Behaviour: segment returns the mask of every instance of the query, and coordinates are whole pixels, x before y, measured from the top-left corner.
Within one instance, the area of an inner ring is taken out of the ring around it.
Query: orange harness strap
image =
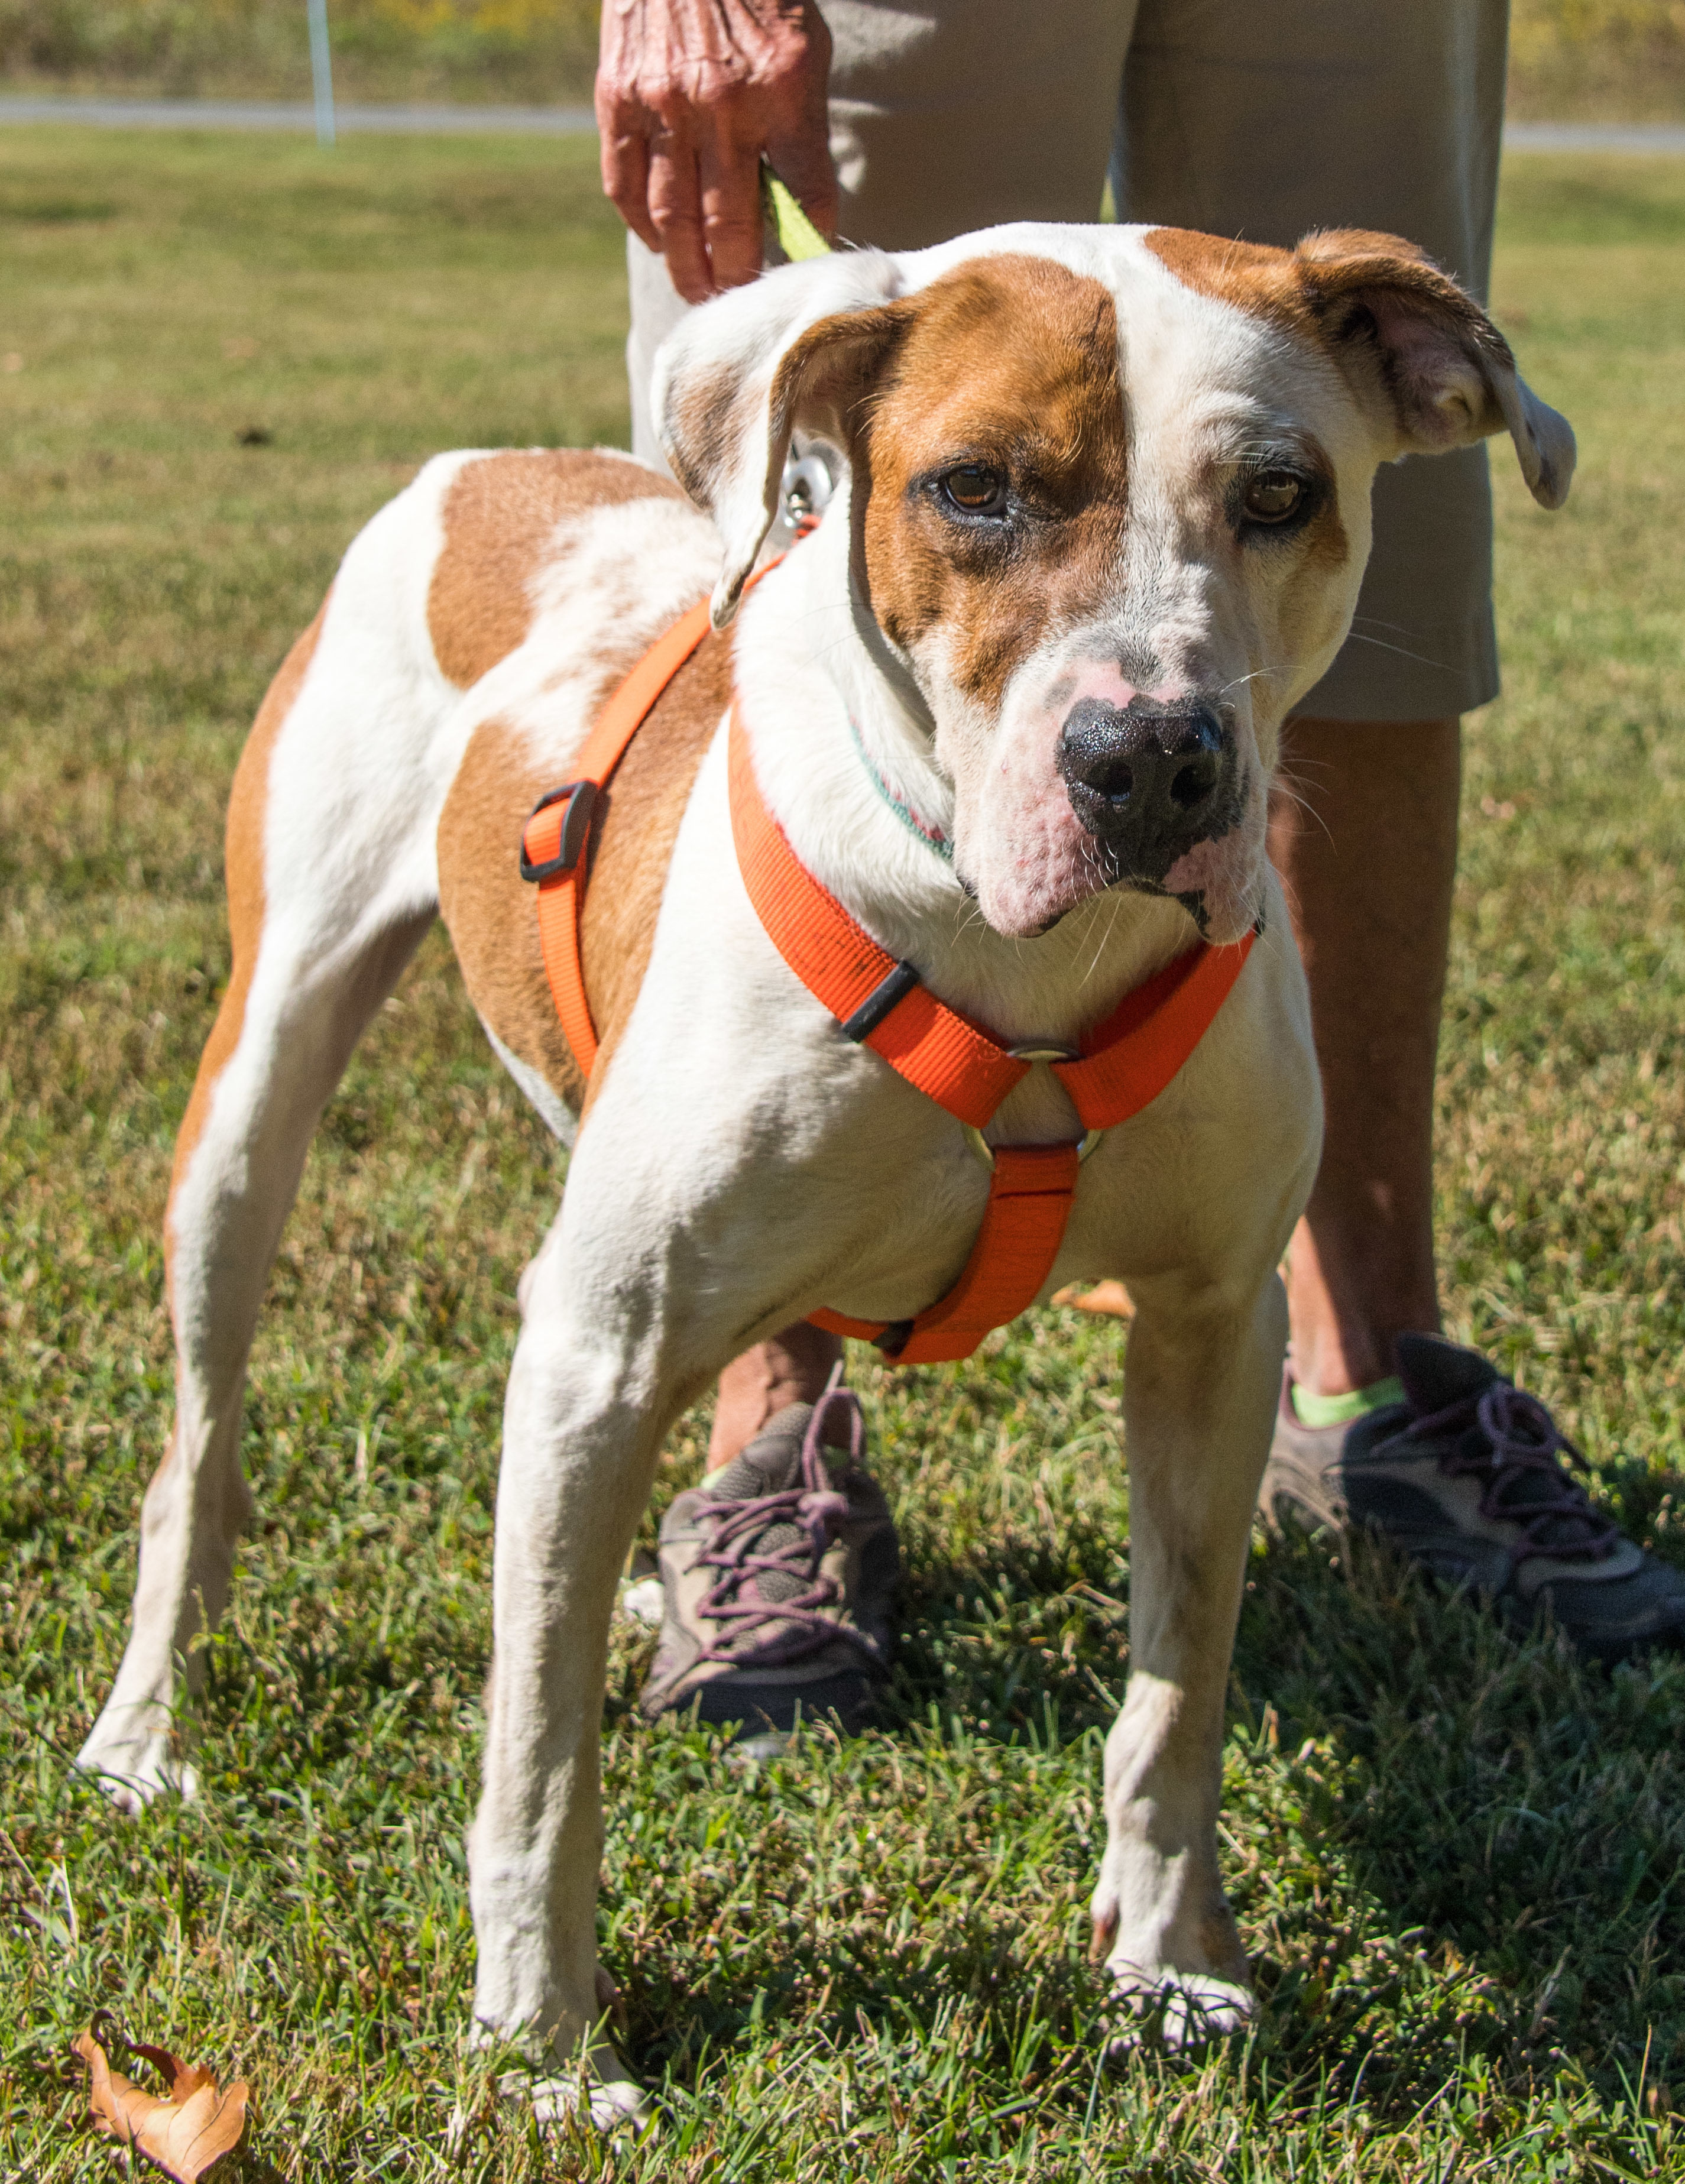
[[[520,870],[523,879],[538,883],[537,911],[543,957],[561,1026],[583,1076],[589,1078],[599,1046],[584,983],[580,931],[591,831],[599,800],[639,728],[681,667],[696,650],[711,627],[709,604],[706,599],[681,619],[646,654],[608,702],[580,750],[577,777],[540,800],[522,830]]]
[[[876,1343],[890,1362],[901,1364],[951,1362],[970,1357],[985,1334],[1014,1318],[1035,1301],[1058,1254],[1071,1207],[1078,1173],[1079,1146],[1069,1143],[1048,1146],[1002,1147],[995,1149],[989,1194],[976,1240],[957,1282],[943,1298],[909,1323],[864,1322],[824,1308],[808,1314],[811,1323],[831,1332]]]
[[[862,929],[801,861],[761,797],[735,705],[729,731],[730,805],[734,842],[747,892],[789,967],[838,1019],[845,1036],[879,1054],[892,1067],[962,1121],[980,1130],[1030,1068],[929,994],[911,966],[900,964]]]
[[[1201,942],[1129,995],[1082,1039],[1080,1054],[1052,1062],[1090,1137],[1083,1145],[978,1147],[991,1164],[990,1190],[978,1235],[957,1282],[945,1297],[907,1323],[869,1323],[819,1310],[812,1321],[833,1332],[874,1341],[897,1363],[948,1362],[970,1356],[984,1335],[1026,1309],[1046,1281],[1063,1239],[1082,1156],[1096,1134],[1136,1114],[1169,1085],[1211,1024],[1246,962],[1255,935],[1220,950]],[[977,1134],[1031,1066],[927,991],[914,965],[891,958],[804,866],[761,796],[745,734],[734,705],[729,729],[730,805],[734,842],[746,889],[767,933],[795,975],[837,1018],[842,1035],[866,1046]],[[538,883],[538,913],[545,966],[565,1034],[587,1077],[598,1051],[581,965],[579,932],[589,836],[597,800],[639,726],[710,627],[705,602],[661,638],[610,701],[582,750],[577,777],[542,800],[522,832],[521,872]]]
[[[838,1019],[843,1035],[871,1048],[907,1080],[978,1132],[1030,1067],[929,993],[912,964],[896,961],[806,869],[759,793],[746,735],[734,705],[729,729],[730,799],[734,840],[747,891],[770,937],[795,974]],[[1056,1261],[1070,1212],[1083,1146],[1072,1144],[993,1149],[989,1200],[974,1248],[954,1289],[910,1323],[867,1323],[824,1309],[809,1315],[815,1325],[874,1342],[898,1363],[948,1362],[970,1356],[985,1335],[1033,1303]],[[1132,994],[1083,1039],[1080,1056],[1052,1064],[1087,1130],[1095,1134],[1130,1117],[1167,1087],[1209,1027],[1246,961],[1255,935],[1236,946],[1218,950],[1201,942]]]

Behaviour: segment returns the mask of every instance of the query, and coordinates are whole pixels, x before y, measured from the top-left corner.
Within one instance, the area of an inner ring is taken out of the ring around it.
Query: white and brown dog
[[[238,1454],[243,1369],[267,1275],[315,1123],[364,1028],[441,910],[488,1034],[522,1089],[574,1150],[562,1209],[529,1273],[505,1417],[483,1792],[471,1836],[479,2020],[556,2071],[589,2045],[602,2104],[635,2104],[635,2087],[601,2031],[594,1914],[601,1841],[598,1724],[615,1589],[668,1427],[734,1354],[818,1306],[896,1321],[940,1295],[970,1250],[987,1185],[961,1128],[840,1027],[784,964],[750,902],[734,851],[723,721],[734,686],[762,793],[806,868],[933,991],[1007,1042],[1068,1042],[1200,936],[1223,944],[1264,928],[1225,1006],[1173,1084],[1087,1162],[1050,1284],[1120,1276],[1136,1304],[1124,1392],[1133,1525],[1130,1677],[1105,1758],[1107,1846],[1092,1903],[1096,1940],[1120,1986],[1226,2024],[1245,2011],[1247,1970],[1214,1852],[1224,1695],[1254,1497],[1270,1435],[1286,1334],[1277,1264],[1316,1170],[1320,1113],[1304,982],[1264,840],[1280,727],[1345,638],[1367,553],[1375,465],[1508,430],[1536,499],[1557,506],[1574,464],[1566,423],[1529,393],[1486,315],[1406,243],[1360,232],[1319,234],[1290,254],[1167,230],[1023,226],[901,256],[861,252],[782,269],[693,313],[661,354],[656,406],[683,493],[624,456],[538,451],[442,455],[365,529],[266,697],[235,781],[226,838],[234,968],[180,1134],[165,1230],[178,1367],[175,1429],[145,1502],[133,1630],[114,1689],[80,1758],[130,1803],[186,1779],[170,1739],[178,1671],[223,1609],[248,1496]],[[534,800],[563,778],[605,695],[654,638],[711,588],[717,629],[663,697],[615,780],[583,916],[583,959],[601,1052],[583,1084],[558,1026],[516,850]],[[819,527],[736,609],[774,518],[785,454],[796,429],[839,448],[848,474]],[[996,1134],[1027,1144],[1077,1134],[1066,1094],[1035,1069],[1001,1109]],[[884,788],[951,851],[938,855],[890,810]]]

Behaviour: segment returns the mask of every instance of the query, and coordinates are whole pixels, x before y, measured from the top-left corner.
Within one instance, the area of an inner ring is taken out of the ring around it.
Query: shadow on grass
[[[1517,1632],[1483,1602],[1441,1592],[1383,1548],[1359,1541],[1342,1556],[1326,1538],[1293,1533],[1255,1549],[1236,1657],[1225,1791],[1225,1871],[1254,1958],[1264,2010],[1258,2044],[1286,2071],[1313,2071],[1398,2120],[1430,2097],[1473,2054],[1516,2089],[1575,2066],[1611,2098],[1636,2078],[1648,2046],[1652,2078],[1685,2075],[1685,1662],[1672,1655],[1609,1669],[1581,1663],[1555,1631]],[[1096,1747],[1124,1685],[1124,1555],[1101,1529],[1073,1524],[1054,1541],[1013,1540],[987,1548],[962,1569],[925,1564],[914,1571],[890,1719],[900,1736],[936,1719],[960,1735],[1046,1750],[1085,1737]],[[935,1982],[971,1976],[962,1947]],[[1074,1973],[1071,2003],[1093,2010],[1093,1989]],[[1645,1478],[1643,1499],[1658,1504],[1665,1483]]]
[[[1384,1551],[1295,1535],[1254,1546],[1231,1689],[1222,1855],[1264,2005],[1250,2048],[1264,2106],[1302,2082],[1401,2124],[1476,2059],[1513,2092],[1578,2070],[1608,2098],[1637,2078],[1648,2042],[1651,2081],[1685,2079],[1685,1664],[1586,1669],[1549,1633],[1520,1641],[1478,1604],[1437,1593]],[[1029,2036],[1091,2053],[1107,1997],[1085,1959],[1085,1900],[1098,1854],[1101,1743],[1124,1688],[1127,1546],[1106,1524],[1069,1512],[1037,1534],[1006,1527],[962,1563],[936,1559],[934,1534],[913,1546],[896,1674],[875,1735],[844,1741],[817,1729],[789,1764],[737,1778],[706,1732],[639,1729],[628,1718],[650,1641],[623,1634],[610,1674],[608,1957],[625,1987],[639,2067],[683,2086],[781,2027],[839,2050],[878,2037],[929,2042],[958,2008],[979,2069],[1002,2072]],[[441,1617],[382,1633],[347,1631],[332,1589],[295,1602],[259,1661],[227,1635],[214,1648],[213,1690],[236,1747],[305,1741],[312,1774],[377,1767],[387,1796],[437,1797],[442,1786],[415,1759],[442,1759],[424,1667],[444,1672],[461,1705],[451,1771],[471,1776],[479,1634]]]

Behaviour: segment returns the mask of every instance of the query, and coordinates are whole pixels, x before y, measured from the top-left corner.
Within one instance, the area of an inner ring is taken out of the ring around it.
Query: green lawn
[[[611,1673],[603,1952],[628,1994],[633,2055],[664,2097],[663,2135],[640,2156],[538,2140],[461,2048],[473,1958],[460,1842],[476,1785],[498,1424],[518,1271],[555,1206],[557,1158],[492,1061],[436,938],[366,1042],[324,1125],[276,1274],[252,1373],[246,1448],[259,1506],[203,1712],[204,1801],[122,1824],[68,1771],[121,1646],[141,1489],[159,1451],[170,1384],[158,1234],[173,1132],[228,961],[220,889],[220,814],[244,725],[356,526],[437,448],[618,437],[623,428],[618,231],[595,197],[589,143],[383,141],[324,157],[302,142],[27,131],[0,135],[0,392],[8,488],[0,548],[0,1309],[6,1327],[0,1496],[0,2175],[45,2181],[107,2176],[66,2044],[97,2007],[254,2086],[248,2177],[636,2176],[686,2179],[1643,2177],[1684,2168],[1685,1665],[1583,1673],[1548,1639],[1522,1646],[1371,1552],[1258,1540],[1231,1693],[1226,1869],[1265,2000],[1255,2031],[1198,2061],[1096,2070],[1102,1993],[1085,1963],[1102,1734],[1124,1680],[1128,1496],[1116,1430],[1121,1330],[1049,1312],[968,1367],[859,1375],[911,1572],[893,1719],[881,1733],[734,1774],[709,1737],[633,1723],[644,1644],[622,1633]],[[1547,518],[1498,462],[1508,696],[1474,724],[1442,1088],[1441,1212],[1449,1318],[1559,1407],[1625,1524],[1682,1562],[1685,944],[1685,651],[1676,540],[1685,460],[1685,164],[1523,159],[1509,169],[1495,298],[1532,380],[1579,427],[1583,466],[1568,511]],[[660,1498],[695,1477],[700,1421],[675,1435]],[[459,2098],[476,2120],[455,2153],[444,2132]]]

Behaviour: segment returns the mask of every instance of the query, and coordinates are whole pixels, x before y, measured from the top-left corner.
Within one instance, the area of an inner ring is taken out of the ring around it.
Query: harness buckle
[[[598,792],[598,783],[587,779],[562,784],[543,797],[533,808],[522,831],[520,854],[520,876],[523,881],[538,883],[572,872],[585,844]],[[536,865],[527,855],[526,831],[538,814],[566,798],[568,806],[561,820],[556,855]]]

